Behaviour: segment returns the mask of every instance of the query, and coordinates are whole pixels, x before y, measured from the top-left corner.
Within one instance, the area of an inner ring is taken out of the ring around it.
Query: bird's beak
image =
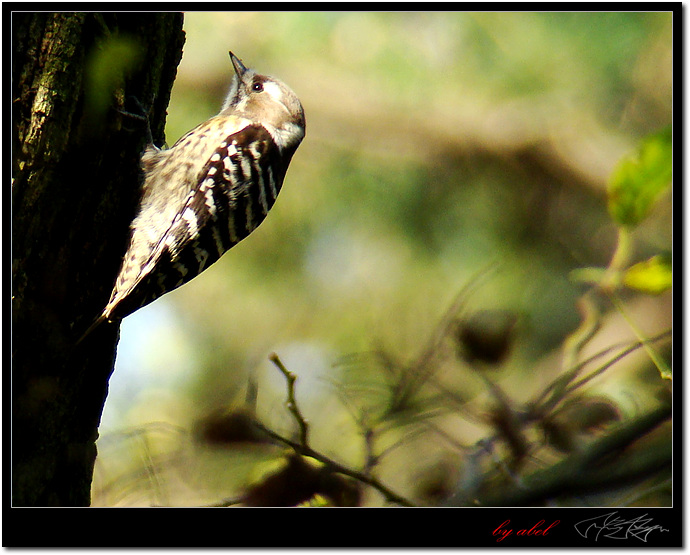
[[[243,64],[241,60],[237,57],[230,51],[229,54],[237,76],[241,79],[243,75],[247,70],[247,69]]]

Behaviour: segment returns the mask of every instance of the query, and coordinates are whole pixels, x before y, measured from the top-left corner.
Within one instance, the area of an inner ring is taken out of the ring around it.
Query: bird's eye
[[[252,86],[252,91],[257,92],[262,92],[264,89],[263,84],[260,82],[255,82]]]

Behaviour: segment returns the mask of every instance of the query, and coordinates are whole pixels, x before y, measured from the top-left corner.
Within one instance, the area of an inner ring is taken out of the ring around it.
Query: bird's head
[[[246,68],[240,59],[230,52],[230,57],[235,71],[229,92],[224,103],[221,113],[234,114],[264,125],[281,147],[297,146],[304,136],[305,130],[305,118],[302,106],[295,93],[280,80],[260,74],[251,69]]]

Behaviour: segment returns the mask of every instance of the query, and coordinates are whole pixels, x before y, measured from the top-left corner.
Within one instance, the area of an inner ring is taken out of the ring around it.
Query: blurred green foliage
[[[339,456],[358,461],[357,425],[342,403],[344,377],[359,379],[361,391],[377,390],[386,379],[380,364],[367,364],[348,374],[337,362],[348,355],[380,348],[401,362],[417,355],[457,292],[490,263],[499,267],[466,301],[467,310],[504,309],[524,314],[524,327],[505,370],[519,389],[545,382],[524,371],[558,345],[579,320],[574,306],[581,289],[566,277],[574,267],[605,265],[615,245],[615,228],[606,211],[606,182],[617,161],[648,133],[671,123],[671,13],[276,12],[186,13],[187,42],[168,112],[167,139],[170,143],[219,110],[232,73],[227,52],[231,50],[250,67],[282,79],[299,95],[306,112],[307,134],[293,160],[277,204],[259,229],[195,280],[126,319],[103,425],[108,429],[168,419],[184,426],[220,406],[241,403],[248,376],[257,380],[259,416],[280,427],[290,425],[281,406],[285,388],[266,359],[274,351],[299,378],[298,395],[313,425],[313,439],[331,449],[339,448]],[[666,195],[638,231],[637,261],[671,247],[670,195]],[[651,309],[654,321],[664,318],[666,303]],[[461,384],[463,395],[477,391],[477,383]]]
[[[671,256],[658,255],[646,260],[638,263],[629,268],[626,272],[624,278],[624,282],[626,286],[641,291],[653,294],[660,294],[670,289],[672,285],[672,271]]]
[[[645,139],[635,155],[626,157],[616,167],[609,182],[608,190],[609,200],[608,204],[610,213],[616,222],[620,225],[633,227],[638,225],[646,218],[659,196],[670,187],[672,175],[672,128],[668,128]]]
[[[111,35],[90,54],[87,64],[85,89],[86,109],[90,117],[96,121],[103,120],[112,103],[113,95],[119,87],[123,86],[125,76],[134,69],[141,59],[141,45],[132,37],[116,35]]]

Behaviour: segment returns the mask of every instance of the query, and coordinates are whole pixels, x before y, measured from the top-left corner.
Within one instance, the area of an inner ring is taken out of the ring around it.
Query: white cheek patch
[[[264,92],[268,93],[273,99],[279,102],[282,97],[282,93],[280,87],[276,83],[269,81],[265,81],[263,85]]]
[[[281,107],[283,111],[290,115],[290,111],[285,102],[285,90],[278,84],[274,82],[270,81],[263,82],[264,93],[268,94],[273,102],[275,100],[276,105]]]

